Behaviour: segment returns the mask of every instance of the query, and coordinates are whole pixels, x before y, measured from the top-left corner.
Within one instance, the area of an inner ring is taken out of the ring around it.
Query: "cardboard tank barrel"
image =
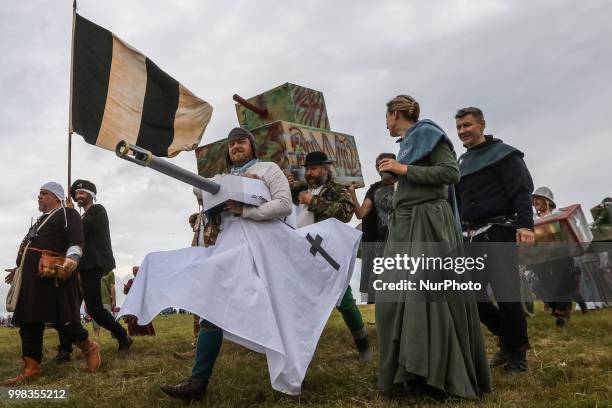
[[[236,107],[240,125],[250,130],[255,136],[257,147],[257,154],[260,160],[276,162],[286,174],[292,173],[299,180],[303,180],[304,174],[303,164],[306,154],[313,151],[324,151],[333,162],[333,167],[337,182],[346,185],[354,182],[359,187],[364,187],[364,181],[354,136],[330,130],[322,93],[292,84],[287,83],[278,87],[251,98],[245,99],[235,95],[234,100],[242,101]],[[227,151],[226,139],[202,146],[196,150],[198,173],[205,178],[228,172],[226,161]]]

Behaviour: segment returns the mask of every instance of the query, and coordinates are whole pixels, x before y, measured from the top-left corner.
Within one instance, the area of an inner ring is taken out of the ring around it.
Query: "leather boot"
[[[25,383],[37,376],[41,373],[41,368],[39,362],[27,356],[23,358],[24,364],[22,372],[15,377],[7,380],[3,381],[3,385],[7,386],[11,386],[18,385]]]
[[[81,350],[86,360],[87,367],[87,371],[91,373],[95,372],[99,367],[101,363],[100,349],[100,345],[96,342],[92,341],[89,338],[84,341],[75,343]]]
[[[504,367],[505,372],[509,374],[518,374],[523,373],[528,371],[528,366],[526,354],[526,350],[520,350],[510,353],[510,358]]]
[[[490,367],[495,367],[500,366],[506,364],[510,360],[511,354],[504,345],[498,336],[498,345],[499,349],[494,355],[491,359],[489,363]]]
[[[160,385],[160,389],[166,394],[172,397],[186,401],[190,401],[194,400],[198,401],[202,399],[206,391],[209,380],[190,377],[178,385],[173,386],[164,384]]]
[[[72,361],[71,360],[71,353],[58,347],[58,352],[56,356],[53,359],[46,363],[46,364],[53,365],[61,364]]]
[[[570,317],[570,310],[555,310],[554,313],[555,318],[556,316],[556,320],[555,322],[558,327],[564,327],[567,322],[569,321]]]
[[[121,352],[125,352],[129,351],[130,348],[133,343],[133,339],[128,335],[123,339],[118,340],[118,351]]]
[[[366,363],[372,360],[372,355],[370,351],[369,346],[368,337],[365,328],[358,331],[352,332],[354,341],[359,353],[359,361],[362,363]]]

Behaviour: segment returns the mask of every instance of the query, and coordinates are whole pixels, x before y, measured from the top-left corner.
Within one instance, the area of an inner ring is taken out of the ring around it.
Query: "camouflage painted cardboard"
[[[240,126],[252,130],[279,120],[305,125],[326,130],[331,130],[322,93],[318,91],[289,83],[286,83],[280,86],[246,100],[255,105],[268,110],[269,118],[263,118],[254,112],[237,103],[236,106],[237,115]]]
[[[334,160],[333,168],[338,182],[345,185],[355,182],[360,188],[364,186],[363,176],[354,137],[346,134],[324,130],[283,121],[279,121],[251,130],[256,139],[258,156],[261,160],[275,162],[287,173],[291,172],[299,177],[303,177],[303,171],[300,170],[307,153],[318,150],[326,153],[330,159]],[[196,149],[196,154],[199,176],[208,177],[227,172],[226,158],[227,154],[227,145],[225,139]]]
[[[612,205],[602,206],[604,205],[599,205],[594,207],[590,210],[593,217],[594,221],[591,227],[591,230],[593,234],[593,241],[612,241]]]

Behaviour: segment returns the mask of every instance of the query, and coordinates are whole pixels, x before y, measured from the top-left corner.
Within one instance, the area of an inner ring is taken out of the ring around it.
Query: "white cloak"
[[[193,247],[171,251],[150,253],[145,257],[132,287],[121,308],[119,315],[135,315],[142,325],[149,323],[159,312],[168,307],[181,308],[192,312],[223,329],[225,338],[252,350],[266,355],[272,389],[292,395],[301,393],[301,385],[321,334],[334,307],[339,303],[347,288],[352,274],[361,232],[333,218],[295,230],[277,220],[257,222],[237,217],[227,217],[214,247]],[[325,254],[314,252],[311,242],[322,237],[321,246]]]

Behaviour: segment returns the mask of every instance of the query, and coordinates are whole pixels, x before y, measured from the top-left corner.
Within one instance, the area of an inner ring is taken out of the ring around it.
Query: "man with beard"
[[[524,154],[518,150],[489,135],[484,135],[485,121],[481,109],[470,107],[459,110],[455,116],[458,135],[467,150],[459,159],[461,179],[457,187],[457,196],[462,224],[469,241],[487,243],[510,242],[519,244],[534,243],[532,199],[533,184],[532,179],[523,159]],[[527,323],[520,301],[520,285],[518,265],[518,257],[505,256],[501,253],[496,256],[489,255],[483,280],[483,289],[489,284],[498,301],[496,306],[482,292],[478,308],[481,322],[494,334],[498,336],[500,349],[489,362],[492,367],[503,365],[506,373],[518,373],[527,371],[526,350],[530,348],[527,332]]]
[[[228,149],[227,160],[231,175],[254,178],[262,181],[270,191],[271,200],[257,207],[246,206],[239,202],[230,200],[225,203],[225,208],[216,214],[206,214],[207,221],[204,231],[205,246],[215,245],[218,235],[224,233],[220,228],[224,217],[236,216],[249,219],[253,221],[267,221],[286,217],[292,213],[291,194],[287,180],[281,169],[274,163],[261,161],[257,158],[255,140],[254,136],[247,130],[240,128],[233,128],[228,135]],[[169,396],[187,401],[202,399],[204,395],[223,341],[223,330],[207,320],[201,319],[195,354],[195,358],[190,377],[183,382],[175,386],[164,384],[160,386],[161,390]]]
[[[331,173],[330,164],[332,163],[324,152],[316,151],[307,154],[304,167],[306,168],[305,175],[307,186],[299,186],[291,174],[287,176],[291,187],[294,204],[299,205],[298,218],[298,226],[301,227],[310,223],[322,221],[329,218],[335,218],[342,222],[346,223],[350,221],[354,213],[355,206],[349,193],[345,187],[335,182]],[[368,362],[372,358],[369,348],[368,339],[361,314],[355,303],[350,285],[337,308],[351,332],[359,353],[359,361]],[[312,214],[309,221],[307,214]]]
[[[91,181],[78,179],[71,185],[71,196],[84,211],[82,218],[84,237],[83,257],[79,266],[79,273],[82,296],[89,315],[102,327],[110,331],[112,336],[119,342],[119,351],[127,351],[133,342],[126,331],[103,306],[100,289],[102,277],[115,268],[115,260],[112,251],[108,218],[105,208],[100,204],[94,204],[97,192],[96,186]],[[59,363],[69,361],[72,350],[71,341],[60,333],[60,344],[58,348],[58,353],[52,362]]]
[[[22,345],[23,371],[15,377],[7,380],[2,384],[11,386],[27,382],[40,374],[43,351],[43,335],[46,324],[53,324],[56,329],[70,343],[74,342],[83,352],[86,358],[88,372],[95,372],[100,364],[100,345],[89,340],[88,333],[81,324],[77,277],[73,273],[82,258],[83,236],[82,222],[77,211],[63,206],[64,192],[60,184],[52,181],[41,186],[38,198],[38,208],[43,214],[30,229],[20,246],[17,258],[18,268],[10,269],[5,282],[14,284],[16,299],[11,299],[7,307],[14,305],[13,323],[18,326]]]

